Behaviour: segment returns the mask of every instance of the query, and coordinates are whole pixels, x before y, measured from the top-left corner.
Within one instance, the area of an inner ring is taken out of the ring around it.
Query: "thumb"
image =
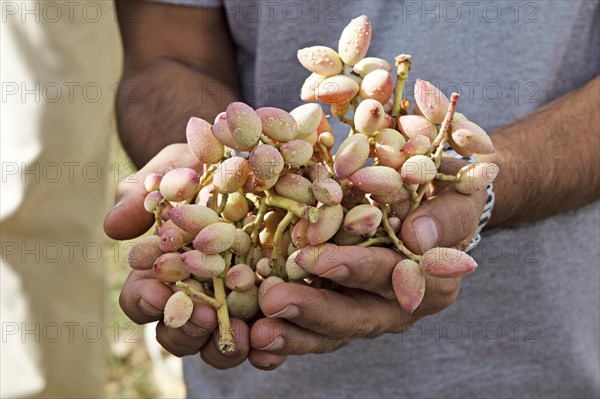
[[[434,247],[454,247],[464,250],[468,245],[476,232],[488,193],[483,191],[468,195],[461,194],[449,187],[423,203],[404,220],[401,230],[401,238],[408,249],[415,253],[420,254]]]
[[[154,216],[146,211],[144,207],[144,202],[147,192],[144,186],[144,179],[150,172],[163,173],[169,168],[189,167],[199,170],[201,166],[197,159],[192,155],[186,144],[173,144],[165,148],[136,173],[119,183],[115,200],[116,204],[105,217],[104,224],[105,233],[110,237],[116,240],[121,240],[134,238],[143,234],[154,224]]]

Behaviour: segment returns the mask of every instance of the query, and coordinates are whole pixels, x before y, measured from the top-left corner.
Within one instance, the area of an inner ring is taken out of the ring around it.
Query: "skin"
[[[210,120],[230,102],[235,100],[237,84],[232,42],[222,12],[138,2],[136,22],[127,22],[123,2],[117,4],[126,54],[124,81],[139,86],[140,100],[132,104],[120,99],[117,108],[121,140],[134,162],[143,168],[119,187],[115,206],[106,217],[104,229],[113,239],[132,239],[152,227],[153,219],[143,208],[143,179],[149,172],[163,172],[168,166],[200,168],[184,144],[170,144],[184,141],[185,122],[193,115]],[[329,352],[353,340],[406,331],[419,318],[439,312],[452,304],[458,295],[461,279],[437,279],[428,277],[425,298],[413,314],[404,313],[394,297],[390,278],[394,265],[403,258],[396,252],[380,248],[340,247],[333,256],[315,264],[315,272],[343,286],[334,292],[286,283],[275,286],[266,293],[260,306],[268,316],[250,326],[239,320],[232,320],[238,352],[230,356],[221,355],[216,346],[216,314],[207,306],[196,306],[189,322],[182,329],[168,329],[160,322],[156,331],[158,341],[169,351],[178,356],[199,354],[204,361],[219,369],[235,367],[246,360],[259,369],[270,370],[282,364],[288,355]],[[497,163],[503,171],[495,183],[496,203],[489,226],[499,226],[540,219],[593,202],[599,198],[600,186],[595,150],[599,145],[600,81],[597,77],[585,86],[549,104],[532,114],[494,132],[492,137],[497,153],[478,159]],[[485,191],[468,196],[455,192],[450,184],[436,184],[428,194],[426,201],[404,221],[400,236],[411,251],[420,253],[434,246],[465,248],[475,233],[486,198]],[[123,288],[120,299],[121,307],[132,320],[140,324],[160,320],[170,289],[153,279],[150,272],[133,270]],[[434,244],[420,241],[413,224],[418,217],[430,217],[437,228],[438,234]],[[227,94],[207,97],[204,102],[198,93],[208,84],[227,89]],[[448,174],[464,165],[459,160],[445,159],[442,165]],[[533,178],[522,168],[528,165],[538,168]],[[519,176],[513,174],[515,165],[521,165]],[[202,34],[210,34],[211,40],[202,40]]]
[[[223,10],[173,6],[140,1],[122,0],[116,2],[117,11],[124,49],[124,70],[117,101],[117,119],[121,143],[139,169],[163,148],[172,143],[185,142],[185,127],[190,117],[197,116],[212,122],[217,114],[238,98],[238,83],[233,44]]]

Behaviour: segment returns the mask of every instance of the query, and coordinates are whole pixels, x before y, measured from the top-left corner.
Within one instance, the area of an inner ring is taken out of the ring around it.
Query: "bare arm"
[[[578,208],[597,200],[600,196],[600,178],[598,150],[600,146],[600,75],[584,86],[566,95],[541,108],[533,114],[499,129],[491,135],[497,153],[485,157],[479,156],[478,160],[496,162],[501,168],[501,173],[494,184],[497,198],[490,226],[496,226],[538,220],[562,212]]]
[[[210,121],[231,102],[237,98],[238,85],[233,43],[227,25],[223,10],[219,8],[202,8],[167,5],[141,1],[119,0],[116,5],[125,53],[124,70],[117,107],[119,134],[124,147],[138,167],[143,166],[163,148],[172,143],[185,142],[185,125],[191,116],[200,116]]]

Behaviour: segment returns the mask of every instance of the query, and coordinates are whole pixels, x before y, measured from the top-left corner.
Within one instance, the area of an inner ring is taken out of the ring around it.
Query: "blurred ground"
[[[106,313],[106,324],[109,330],[107,347],[108,351],[107,368],[107,379],[105,387],[105,398],[184,398],[185,390],[181,375],[181,360],[169,354],[160,347],[154,337],[154,326],[137,326],[128,319],[119,307],[118,300],[121,288],[129,273],[130,269],[127,263],[128,242],[116,243],[108,238],[105,244],[108,268],[107,272],[105,304]],[[113,152],[115,161],[112,165],[118,165],[118,173],[119,181],[132,172],[132,164],[120,146],[115,145]],[[108,195],[113,199],[114,191]]]
[[[118,297],[121,287],[129,272],[128,265],[121,263],[109,262],[108,270],[106,304],[108,326],[120,326],[120,331],[125,333],[119,335],[119,339],[110,341],[108,348],[108,365],[107,380],[105,388],[105,396],[109,398],[156,398],[160,397],[152,379],[152,365],[144,344],[143,333],[143,328],[132,328],[130,322],[120,309],[118,302]],[[128,335],[135,331],[133,337]],[[125,330],[125,326],[130,327]]]

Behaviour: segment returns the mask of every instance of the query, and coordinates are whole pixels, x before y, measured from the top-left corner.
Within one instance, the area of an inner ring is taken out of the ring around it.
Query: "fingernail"
[[[162,312],[146,302],[142,297],[139,301],[139,306],[143,313],[144,313],[149,316],[157,316],[161,314],[162,314]]]
[[[264,347],[258,349],[258,350],[271,351],[275,351],[283,349],[285,345],[285,341],[284,337],[278,336],[270,343]]]
[[[268,317],[277,318],[284,318],[288,319],[296,317],[300,314],[300,310],[297,306],[293,305],[288,305],[282,310],[274,314],[268,316]]]
[[[434,247],[438,241],[439,236],[438,229],[436,222],[431,217],[427,216],[422,216],[417,218],[413,222],[413,226],[417,240],[421,249],[422,253]]]
[[[251,363],[256,366],[258,367],[267,368],[271,367],[271,363],[264,363],[258,362],[254,360],[252,360]]]
[[[348,278],[350,274],[350,270],[347,266],[343,265],[339,265],[339,266],[326,272],[326,273],[320,275],[320,277],[329,278],[327,279],[336,280],[342,280]]]
[[[193,336],[201,336],[206,335],[209,330],[202,328],[188,322],[181,327],[184,332],[188,335]]]

